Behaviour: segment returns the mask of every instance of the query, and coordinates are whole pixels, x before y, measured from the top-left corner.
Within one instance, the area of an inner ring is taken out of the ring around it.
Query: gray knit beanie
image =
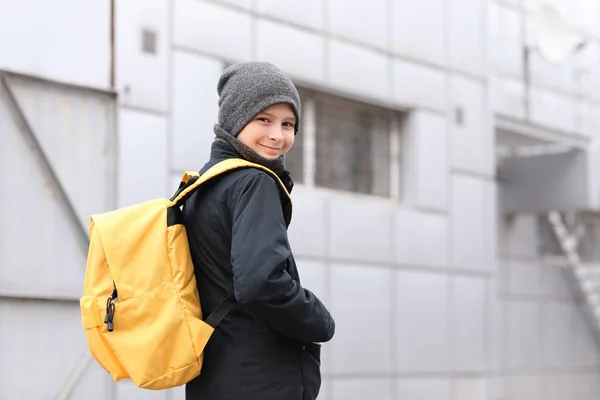
[[[273,105],[283,103],[290,104],[296,117],[295,133],[299,128],[301,104],[298,92],[291,80],[276,66],[267,62],[240,62],[225,69],[219,80],[217,89],[219,97],[219,106],[218,123],[220,127],[235,137],[237,137],[241,130],[258,114]]]

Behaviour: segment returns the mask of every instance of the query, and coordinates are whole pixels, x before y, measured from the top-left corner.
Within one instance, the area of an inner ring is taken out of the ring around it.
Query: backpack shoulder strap
[[[209,315],[204,321],[206,323],[212,327],[215,328],[231,310],[233,307],[234,294],[232,291],[227,297],[223,299],[220,303]]]
[[[261,165],[249,162],[245,160],[237,158],[222,161],[216,164],[201,175],[197,172],[187,171],[183,174],[179,188],[171,198],[172,206],[181,206],[197,189],[203,183],[226,172],[237,169],[252,167],[260,169],[268,173],[275,178],[283,191],[291,201],[290,195],[280,178],[271,170]],[[214,329],[231,310],[233,306],[234,293],[229,293],[220,303],[208,316],[204,321]]]
[[[252,163],[242,159],[236,158],[232,158],[217,163],[201,175],[197,172],[187,171],[183,174],[179,188],[171,198],[172,206],[182,206],[187,200],[197,189],[200,185],[209,180],[224,173],[232,170],[250,167],[261,169],[274,177],[290,200],[291,201],[290,195],[280,178],[270,169],[259,164]]]

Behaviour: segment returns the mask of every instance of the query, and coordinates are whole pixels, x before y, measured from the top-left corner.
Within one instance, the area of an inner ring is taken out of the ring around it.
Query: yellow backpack
[[[216,326],[231,308],[231,303],[225,300],[204,321],[202,314],[181,207],[202,183],[227,171],[248,167],[260,168],[274,176],[288,195],[284,185],[272,171],[262,166],[239,159],[228,159],[217,164],[200,176],[197,172],[184,172],[180,186],[171,199],[158,199],[100,214],[91,216],[89,228],[90,242],[84,284],[84,293],[80,300],[82,323],[90,351],[100,366],[109,372],[115,381],[129,377],[139,388],[158,390],[183,385],[200,374],[203,362],[203,351]]]

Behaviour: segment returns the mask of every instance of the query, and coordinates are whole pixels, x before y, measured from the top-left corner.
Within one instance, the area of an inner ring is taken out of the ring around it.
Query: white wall
[[[110,1],[92,0],[84,2],[73,0],[60,0],[49,2],[37,0],[25,0],[16,2],[8,0],[0,0],[0,69],[7,69],[62,81],[100,88],[108,88],[110,81]]]
[[[579,92],[567,69],[552,69],[533,56],[534,87],[525,90],[520,49],[526,34],[520,1],[462,0],[372,0],[367,5],[348,1],[236,0],[117,1],[116,90],[120,93],[118,205],[126,205],[150,197],[169,196],[184,170],[201,168],[208,155],[217,109],[216,82],[225,64],[243,60],[269,60],[277,64],[298,81],[392,107],[413,109],[405,134],[407,146],[406,185],[401,202],[340,194],[299,186],[294,190],[295,214],[290,234],[304,284],[318,294],[332,310],[337,322],[337,336],[323,350],[323,400],[366,399],[490,400],[593,399],[600,395],[592,377],[598,368],[598,352],[577,312],[578,308],[556,272],[540,268],[532,251],[536,236],[520,224],[507,230],[497,215],[493,123],[494,112],[518,118],[526,117],[525,96],[530,92],[532,122],[594,136],[600,127],[600,119],[592,113],[600,109],[600,68],[590,70],[585,92]],[[109,1],[86,3],[86,8],[68,0],[50,4],[33,0],[14,3],[0,3],[0,66],[65,81],[107,88],[109,73]],[[120,382],[111,388],[114,398],[183,398],[183,390],[149,393]],[[158,40],[155,55],[141,52],[141,29],[153,30]],[[86,397],[98,368],[93,363],[83,375],[75,396]],[[578,62],[599,67],[598,46],[594,44]],[[595,19],[584,13],[585,29],[600,35]],[[57,359],[53,348],[38,357]],[[77,307],[56,307],[56,312],[75,312]],[[513,243],[509,254],[503,254],[506,241]],[[463,115],[462,122],[456,120],[457,109]],[[501,246],[497,250],[498,228]]]
[[[529,371],[519,371],[518,378],[511,378],[510,364],[497,362],[496,353],[519,354],[523,341],[513,339],[513,330],[528,332],[519,319],[521,310],[507,311],[504,282],[496,279],[504,273],[506,262],[496,263],[497,231],[493,111],[518,118],[525,116],[523,79],[520,46],[523,42],[522,11],[518,6],[478,0],[376,1],[366,6],[339,1],[305,2],[260,0],[255,2],[175,0],[172,11],[173,23],[171,74],[171,182],[175,182],[183,168],[199,168],[206,156],[216,112],[216,80],[224,64],[248,59],[273,61],[298,81],[395,107],[414,107],[405,135],[409,175],[401,203],[339,195],[297,186],[294,195],[296,211],[290,234],[305,284],[323,298],[335,314],[338,328],[335,340],[323,349],[323,400],[375,398],[486,399],[503,392],[507,399],[520,399],[531,386]],[[585,125],[588,132],[595,130],[594,121],[577,122],[575,110],[593,110],[587,98],[577,108],[573,95],[562,96],[541,86],[531,90],[531,118],[533,122],[571,131]],[[539,322],[565,333],[575,318],[575,335],[590,335],[586,327],[577,318],[575,303],[545,305]],[[551,360],[569,359],[560,389],[567,399],[579,389],[572,382],[590,377],[566,351],[546,356]],[[556,76],[545,75],[541,59],[532,59],[531,69],[536,78],[556,82]],[[547,349],[565,339],[566,335],[541,335]],[[513,323],[508,326],[498,318],[497,304]],[[356,335],[358,315],[362,326],[374,327],[360,336]],[[595,355],[595,345],[588,341],[578,346]],[[457,108],[463,113],[461,124],[454,118]],[[559,319],[549,317],[555,309],[561,311]],[[546,376],[543,368],[533,375]],[[553,106],[565,111],[559,116]]]
[[[580,305],[566,279],[564,269],[556,266],[545,265],[539,260],[538,249],[539,235],[534,217],[529,215],[505,221],[501,226],[498,271],[498,278],[494,308],[496,323],[494,343],[496,353],[494,367],[498,371],[495,396],[511,399],[591,399],[600,397],[600,382],[597,377],[600,360],[600,354]]]

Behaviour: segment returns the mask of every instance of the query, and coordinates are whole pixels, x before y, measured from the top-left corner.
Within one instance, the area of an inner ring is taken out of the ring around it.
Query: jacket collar
[[[211,146],[210,161],[214,160],[217,162],[221,161],[225,159],[236,158],[241,158],[241,155],[231,146],[227,143],[223,142],[224,141],[214,140]]]

